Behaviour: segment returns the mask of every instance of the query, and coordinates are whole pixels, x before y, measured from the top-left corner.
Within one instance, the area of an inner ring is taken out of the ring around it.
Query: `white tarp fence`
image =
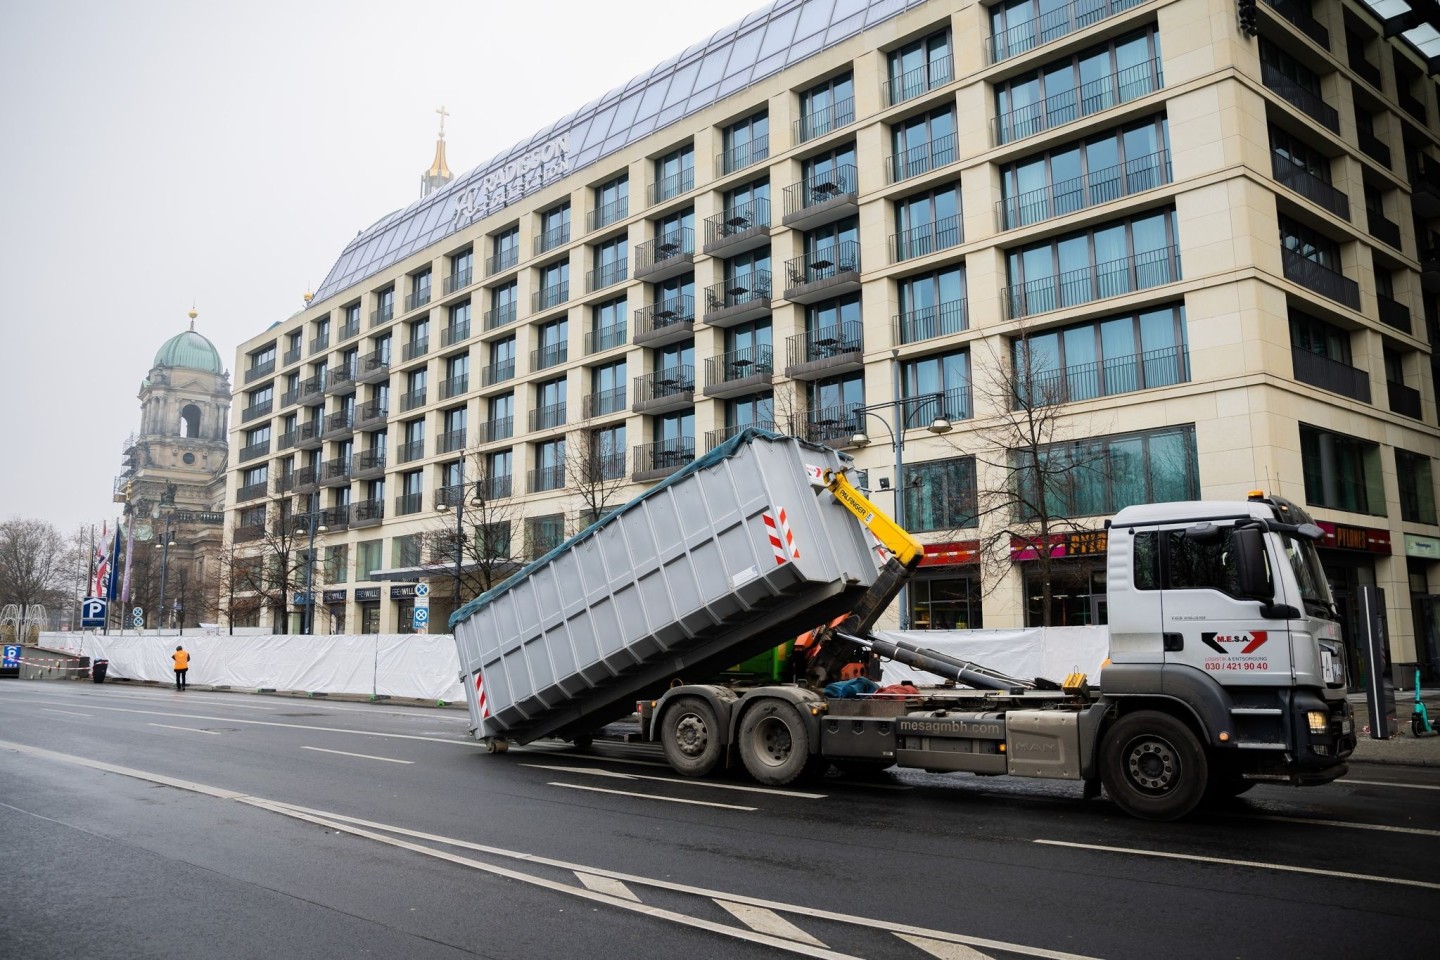
[[[1098,683],[1101,662],[1109,655],[1109,635],[1107,627],[1051,627],[998,630],[878,632],[879,637],[891,640],[902,639],[988,668],[1019,679],[1042,677],[1059,682],[1069,673],[1079,671],[1088,674],[1092,684]],[[884,683],[896,683],[907,680],[919,685],[939,684],[943,678],[894,662],[885,662]]]
[[[44,633],[39,643],[45,648],[109,661],[109,678],[173,683],[173,652],[178,644],[191,653],[187,681],[200,685],[334,694],[373,695],[456,702],[464,699],[455,644],[451,635],[354,635],[320,636],[266,635],[236,636],[203,634],[106,636],[89,633]]]

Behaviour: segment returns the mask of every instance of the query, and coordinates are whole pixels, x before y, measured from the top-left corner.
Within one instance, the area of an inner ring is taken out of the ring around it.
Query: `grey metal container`
[[[841,468],[842,456],[829,448],[758,431],[746,430],[461,609],[451,620],[476,737],[500,736],[523,743],[545,736],[580,737],[634,711],[636,699],[658,696],[671,681],[703,682],[726,668],[848,611],[877,577],[880,561],[868,532],[825,488],[811,482],[812,471]]]

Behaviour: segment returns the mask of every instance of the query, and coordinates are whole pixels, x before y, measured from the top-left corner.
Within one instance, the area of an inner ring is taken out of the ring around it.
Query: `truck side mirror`
[[[1267,602],[1273,601],[1274,593],[1268,577],[1264,550],[1263,531],[1256,526],[1236,527],[1233,533],[1233,546],[1239,592],[1246,597]]]

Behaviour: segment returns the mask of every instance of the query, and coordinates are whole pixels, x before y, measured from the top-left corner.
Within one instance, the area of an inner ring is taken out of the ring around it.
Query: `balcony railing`
[[[424,456],[424,439],[418,439],[406,443],[398,444],[396,452],[396,463],[407,463],[419,459]]]
[[[512,379],[515,375],[515,359],[510,359],[490,364],[481,370],[481,387],[488,387]]]
[[[628,216],[628,196],[611,201],[590,211],[588,215],[588,230],[593,231],[598,230],[623,219]]]
[[[1422,416],[1421,403],[1421,395],[1419,391],[1396,382],[1387,380],[1387,397],[1389,405],[1389,409],[1393,412],[1419,420]]]
[[[705,438],[707,449],[712,449],[727,440],[746,429],[753,428],[767,430],[773,432],[782,432],[773,420],[760,420],[752,422],[734,425],[713,430],[707,432]]]
[[[486,260],[486,275],[490,276],[508,269],[518,264],[519,255],[517,247],[512,247],[494,254]]]
[[[677,329],[693,325],[695,318],[693,297],[686,295],[669,298],[635,310],[635,328],[633,335],[637,342],[648,335],[658,333],[672,328]]]
[[[439,453],[451,453],[465,448],[467,432],[464,428],[441,433]]]
[[[372,353],[360,358],[357,379],[362,381],[377,380],[388,377],[389,359],[389,353],[385,350],[377,350]]]
[[[1007,317],[1013,319],[1122,295],[1176,281],[1181,277],[1178,247],[1172,246],[1010,286],[1006,292]]]
[[[706,288],[706,315],[730,309],[751,306],[768,308],[772,295],[772,276],[769,270],[756,270]]]
[[[384,503],[380,500],[366,500],[351,504],[351,523],[356,526],[378,522],[384,519]]]
[[[1012,229],[1079,211],[1172,182],[1171,162],[1167,151],[1163,150],[1115,165],[1091,171],[1085,176],[1064,180],[998,201],[997,208],[1001,229]]]
[[[647,198],[650,205],[660,203],[688,192],[693,189],[694,181],[694,171],[693,166],[688,166],[675,173],[660,179],[650,184],[647,188]]]
[[[849,440],[857,431],[857,423],[864,418],[863,404],[852,404],[817,408],[806,413],[795,425],[796,432],[812,443],[828,443],[834,445],[849,445]]]
[[[773,374],[773,347],[768,344],[759,344],[706,359],[706,387],[712,387],[729,382],[743,380],[758,376],[767,376]]]
[[[499,417],[480,424],[477,440],[478,445],[507,439],[513,436],[514,417]]]
[[[794,138],[793,142],[797,145],[824,135],[853,123],[855,119],[855,106],[853,96],[802,116],[793,123]]]
[[[491,500],[511,497],[513,490],[513,477],[509,474],[484,477],[477,484],[483,500]]]
[[[369,473],[383,473],[386,465],[386,455],[384,449],[372,449],[358,454],[353,465],[353,473],[359,475]]]
[[[1145,0],[1078,0],[995,34],[987,45],[990,64],[1000,62],[1087,27],[1138,5]]]
[[[353,357],[331,368],[329,372],[329,382],[326,390],[335,391],[343,388],[354,382],[358,368],[358,359]]]
[[[1073,89],[1011,111],[994,118],[993,133],[997,146],[1034,135],[1141,97],[1161,88],[1164,84],[1160,58],[1156,58],[1082,84],[1077,91]]]
[[[1379,318],[1385,324],[1408,334],[1412,332],[1412,324],[1410,311],[1405,305],[1389,297],[1382,295],[1377,295]]]
[[[300,361],[302,357],[302,349],[298,344],[285,352],[283,359],[283,365],[288,366]]]
[[[393,319],[393,302],[382,305],[371,313],[371,321],[370,325],[372,328],[388,322]]]
[[[1349,220],[1350,216],[1348,196],[1288,157],[1278,152],[1272,152],[1272,168],[1275,179],[1290,189],[1342,218]]]
[[[885,103],[891,106],[913,99],[954,80],[953,60],[947,55],[936,59],[885,81],[883,91]]]
[[[444,291],[447,295],[470,285],[473,280],[473,271],[470,267],[454,271],[444,279]]]
[[[312,356],[329,348],[330,340],[328,332],[312,339],[309,344],[309,352]]]
[[[624,344],[628,335],[626,322],[621,322],[598,328],[585,333],[584,342],[584,348],[587,355],[616,347]]]
[[[889,157],[886,164],[887,183],[894,183],[916,177],[954,162],[957,158],[955,135],[951,134],[933,139],[925,143]]]
[[[1299,347],[1292,347],[1295,380],[1366,403],[1372,402],[1368,372]]]
[[[323,427],[323,420],[315,419],[299,424],[294,432],[295,436],[295,442],[297,446],[320,440]]]
[[[1386,144],[1369,129],[1357,126],[1357,134],[1359,146],[1364,153],[1389,168],[1392,163],[1392,155],[1388,145]]]
[[[348,481],[351,474],[351,457],[340,457],[324,462],[321,466],[321,483],[330,482]]]
[[[856,168],[846,163],[829,171],[813,175],[784,189],[785,215],[788,219],[810,208],[823,206],[832,202],[846,199],[854,200],[858,191],[858,177]]]
[[[245,371],[245,381],[247,384],[273,373],[276,367],[275,360],[272,353],[271,358],[261,363],[255,364]]]
[[[396,515],[401,516],[419,513],[422,508],[423,494],[418,492],[396,497]]]
[[[383,421],[387,416],[387,403],[383,398],[377,397],[359,406],[356,413],[356,425],[358,426],[377,421]]]
[[[582,417],[588,419],[592,417],[601,416],[623,411],[626,406],[626,389],[622,386],[593,392],[584,396],[582,402]]]
[[[461,322],[454,323],[442,329],[441,342],[441,348],[448,347],[469,338],[470,334],[470,323],[468,319]]]
[[[695,372],[693,366],[685,363],[651,372],[634,378],[636,404],[642,404],[666,398],[686,399],[693,393],[695,386]]]
[[[920,308],[893,317],[896,343],[906,344],[958,333],[968,329],[967,302],[965,298]]]
[[[844,241],[818,250],[812,254],[788,260],[786,264],[789,288],[834,279],[844,273],[859,272],[859,243],[855,241]]]
[[[273,410],[273,399],[267,399],[253,404],[242,411],[242,422],[247,422],[268,414]]]
[[[532,372],[549,368],[568,361],[568,342],[562,341],[543,346],[531,351],[530,359]]]
[[[863,352],[863,324],[858,321],[849,321],[819,328],[787,338],[788,366],[794,367],[819,361],[832,361],[843,356]]]
[[[281,451],[292,448],[296,445],[298,431],[292,429],[279,435],[277,439],[277,451]]]
[[[328,376],[326,372],[321,372],[301,382],[298,391],[301,402],[312,399],[318,400],[322,399],[328,382]]]
[[[268,492],[268,482],[261,482],[241,487],[237,490],[237,501],[241,502],[251,500],[258,499],[266,496]]]
[[[412,340],[404,344],[402,352],[402,362],[408,362],[425,355],[428,351],[429,345],[428,336]]]
[[[625,281],[628,274],[628,263],[626,259],[619,260],[603,264],[587,273],[586,284],[587,293],[606,288]]]
[[[484,326],[487,331],[505,326],[515,321],[518,313],[516,303],[510,302],[496,307],[484,313]]]
[[[693,230],[686,228],[668,229],[652,240],[639,244],[636,248],[636,278],[641,278],[660,271],[669,266],[682,270],[692,261],[695,250]]]
[[[746,143],[735,146],[717,155],[716,166],[722,176],[743,169],[768,158],[769,154],[768,135],[756,137]]]
[[[1313,40],[1328,51],[1329,47],[1329,31],[1314,19],[1312,4],[1307,0],[1265,0],[1265,2],[1284,18],[1292,23]]]
[[[1401,249],[1401,234],[1399,225],[1389,220],[1380,212],[1367,208],[1367,224],[1369,235],[1397,250]]]
[[[400,412],[407,412],[423,405],[427,402],[427,389],[423,386],[406,393],[400,396]]]
[[[468,388],[468,373],[463,373],[449,378],[440,382],[440,400],[450,399],[464,393]]]
[[[565,485],[565,470],[563,464],[536,468],[529,471],[528,488],[531,493],[562,489]]]
[[[891,263],[893,263],[924,256],[939,250],[957,246],[962,240],[961,219],[956,215],[890,236]]]
[[[270,451],[270,442],[267,438],[266,440],[252,444],[242,448],[239,455],[239,461],[243,462],[254,459],[261,456],[267,455]]]
[[[569,299],[569,287],[568,280],[536,290],[532,295],[532,310],[537,311],[545,310],[566,303]]]
[[[353,412],[349,410],[339,410],[328,415],[325,420],[324,433],[329,434],[346,432],[353,428]]]
[[[755,231],[767,231],[771,225],[769,200],[762,197],[748,202],[735,205],[705,220],[705,245],[707,250],[714,246]]]
[[[529,412],[529,426],[532,431],[547,429],[564,425],[566,421],[566,403],[562,402],[536,407]]]
[[[636,478],[652,479],[678,469],[692,462],[695,457],[695,444],[693,436],[660,440],[636,446],[633,452],[633,460]]]
[[[570,223],[565,223],[559,226],[554,227],[536,236],[534,240],[534,251],[537,256],[569,242],[570,238]]]
[[[358,315],[354,319],[348,320],[340,326],[337,343],[343,342],[356,336],[360,333],[361,327]]]
[[[427,282],[425,286],[415,290],[406,296],[405,305],[405,310],[407,313],[422,306],[428,305],[431,299],[431,289]]]
[[[1360,303],[1358,284],[1336,271],[1289,249],[1281,247],[1283,273],[1285,277],[1321,295],[1337,301],[1358,311]]]
[[[1061,370],[1042,370],[1029,377],[1029,383],[1016,381],[1015,409],[1022,409],[1032,403],[1046,405],[1080,401],[1189,382],[1188,353],[1184,346],[1174,346],[1136,354],[1069,366]]]
[[[1327,104],[1320,96],[1286,76],[1270,64],[1262,60],[1261,65],[1262,82],[1265,86],[1310,117],[1334,132],[1339,132],[1339,121],[1338,112]]]

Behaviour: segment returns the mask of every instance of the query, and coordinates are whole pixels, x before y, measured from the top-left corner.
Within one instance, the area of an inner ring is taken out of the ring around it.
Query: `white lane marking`
[[[732,902],[716,898],[715,902],[754,931],[824,948],[825,944],[770,909]]]
[[[47,712],[58,713],[89,718],[94,716],[91,714],[80,713],[73,711],[42,707],[41,710]]]
[[[211,735],[220,735],[219,731],[212,731],[195,728],[165,724],[155,723],[148,723],[149,726],[159,727],[190,732],[201,733]]]
[[[582,884],[588,889],[611,896],[636,902],[640,902],[638,897],[623,883],[608,877],[604,877],[581,871],[573,871]]]
[[[1394,782],[1359,780],[1344,778],[1335,782],[1340,785],[1360,785],[1390,787],[1411,789],[1434,790],[1440,790],[1440,785],[1412,784]]]
[[[993,960],[990,956],[962,944],[950,943],[911,935],[899,934],[900,938],[941,960]]]
[[[413,764],[413,761],[403,760],[341,751],[309,746],[302,746],[301,749],[309,750],[359,758],[402,764]]]
[[[1037,839],[1032,842],[1039,844],[1114,853],[1254,868],[1374,882],[1440,890],[1440,883],[1405,879],[1272,863],[1186,854],[1043,839]]]
[[[1382,832],[1388,832],[1431,837],[1440,837],[1440,830],[1365,823],[1278,816],[1241,814],[1221,814],[1224,816],[1236,819],[1302,824]]]
[[[824,951],[653,908],[637,906],[599,894],[465,858],[379,834],[376,830],[520,861],[612,878],[635,886],[656,888],[711,899],[722,899],[850,925],[989,949],[1004,950],[1044,960],[1100,960],[1094,957],[872,919],[802,905],[788,904],[592,867],[428,833],[256,797],[242,793],[17,743],[0,740],[0,748],[114,773],[224,799],[230,799],[356,835],[550,889],[645,914],[811,956],[841,958],[845,955]]]
[[[643,780],[666,783],[672,783],[717,789],[757,793],[805,799],[824,799],[827,795],[745,785],[709,782],[693,778],[651,776],[610,771],[599,768],[575,767],[539,764],[523,763],[522,766],[575,774],[585,774],[629,780]]]
[[[547,785],[591,792],[634,797],[644,799],[750,812],[755,812],[758,808],[754,807],[668,797],[631,791],[614,790],[578,784],[572,784],[557,782],[551,782]]]

